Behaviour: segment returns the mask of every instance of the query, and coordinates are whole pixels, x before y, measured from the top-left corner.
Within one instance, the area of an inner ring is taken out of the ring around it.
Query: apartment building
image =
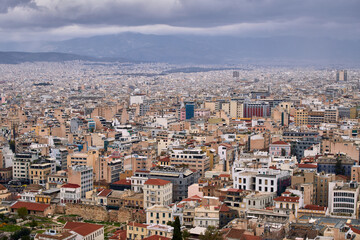
[[[276,193],[258,192],[253,192],[247,195],[243,198],[243,202],[247,210],[250,209],[264,209],[273,205],[273,200],[276,196]]]
[[[316,193],[315,204],[321,206],[327,207],[328,205],[328,201],[329,183],[336,180],[334,179],[336,178],[335,174],[326,174],[322,172],[323,173],[318,173],[315,177],[314,184],[316,189]]]
[[[179,168],[171,167],[154,167],[149,173],[148,178],[153,179],[151,178],[161,179],[169,181],[173,184],[173,201],[180,201],[188,196],[188,187],[193,184],[198,182],[200,175],[198,172],[194,172],[188,169],[189,168],[185,168],[177,167]]]
[[[143,190],[144,192],[144,208],[146,209],[152,206],[157,205],[170,205],[172,202],[172,183],[169,181],[164,180],[160,179],[148,179],[144,184]]]
[[[81,185],[68,183],[69,184],[64,184],[60,189],[60,202],[63,203],[79,203],[81,200],[81,187],[79,186]]]
[[[203,175],[204,177],[205,172],[209,170],[210,168],[210,161],[208,155],[200,149],[194,148],[196,149],[173,149],[173,150],[170,156],[170,165],[177,166],[181,166],[186,165],[189,169],[199,171],[202,177]]]
[[[31,163],[37,159],[38,159],[37,155],[33,153],[18,153],[20,154],[16,154],[14,159],[13,160],[13,178],[24,182],[28,182],[29,180],[29,170]]]
[[[173,227],[167,225],[153,224],[145,224],[133,222],[131,222],[127,224],[126,233],[126,239],[131,240],[141,240],[154,235],[161,236],[158,238],[163,239],[168,238],[172,238],[173,232]]]
[[[317,159],[317,171],[320,172],[330,173],[331,174],[335,174],[337,169],[336,170],[336,165],[337,161],[340,161],[343,168],[343,173],[340,174],[347,176],[351,176],[352,171],[352,167],[356,164],[356,161],[345,155],[341,154],[336,154],[334,155],[328,155],[322,156]]]
[[[31,164],[29,168],[29,175],[30,183],[33,184],[44,185],[46,184],[48,175],[50,175],[52,171],[52,167],[51,163],[39,163],[37,164]]]
[[[56,172],[55,174],[51,174],[47,176],[46,187],[46,189],[59,188],[63,185],[63,184],[68,182],[68,175],[66,171],[61,170],[61,171]]]
[[[357,182],[352,182],[348,183],[341,181],[334,181],[329,183],[329,193],[328,197],[329,201],[328,206],[328,212],[330,216],[357,219],[359,215],[358,210],[359,190],[359,186]]]
[[[68,169],[68,183],[76,184],[80,185],[81,189],[81,198],[85,198],[86,197],[86,193],[93,190],[93,171],[92,167],[86,166],[76,165],[74,166],[70,166]]]
[[[160,224],[164,225],[168,223],[169,221],[171,222],[174,220],[172,207],[171,208],[167,206],[155,205],[146,209],[146,223],[149,224]]]
[[[207,228],[208,226],[212,226],[219,227],[220,221],[220,216],[219,207],[217,206],[208,206],[203,205],[196,207],[194,213],[194,226],[197,226]]]
[[[297,109],[295,113],[295,125],[298,126],[307,125],[308,123],[308,111],[305,109]]]
[[[285,190],[287,186],[290,186],[291,178],[289,172],[285,171],[270,169],[239,169],[233,168],[233,187],[236,189],[249,190],[263,192],[276,193],[279,195]]]
[[[144,184],[149,178],[150,171],[145,171],[140,170],[136,171],[130,179],[131,179],[131,190],[135,192],[143,192],[143,188]]]
[[[337,123],[339,119],[339,114],[338,109],[334,108],[327,108],[329,109],[325,109],[324,116],[324,122],[329,123]]]
[[[283,141],[278,141],[271,143],[269,146],[269,154],[272,156],[278,157],[281,156],[290,156],[291,154],[291,146],[290,144]]]
[[[95,150],[91,150],[86,153],[78,152],[70,154],[67,157],[67,166],[81,165],[82,166],[91,166],[94,168],[96,161],[99,157],[99,152]]]

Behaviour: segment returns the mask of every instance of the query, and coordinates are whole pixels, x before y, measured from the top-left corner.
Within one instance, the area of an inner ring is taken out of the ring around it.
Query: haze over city
[[[360,68],[360,1],[310,0],[296,1],[284,0],[0,0],[0,240],[101,240],[105,239],[126,240],[360,240]]]

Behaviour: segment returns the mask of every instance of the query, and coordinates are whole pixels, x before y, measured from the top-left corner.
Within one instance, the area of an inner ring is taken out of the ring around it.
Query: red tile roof
[[[150,236],[146,238],[142,239],[145,240],[171,240],[171,238],[169,238],[157,235],[153,235],[151,236]]]
[[[229,212],[230,210],[230,209],[226,204],[222,204],[220,207],[219,211],[222,212]]]
[[[158,161],[165,162],[170,162],[170,158],[169,157],[165,157],[161,159]]]
[[[50,204],[37,203],[29,202],[21,202],[19,201],[17,202],[10,207],[13,209],[17,209],[25,207],[26,208],[30,211],[43,212],[49,207],[50,207]]]
[[[283,141],[277,141],[270,144],[274,145],[289,145],[289,144]]]
[[[63,185],[62,184],[61,188],[79,188],[81,187],[77,184],[68,183]]]
[[[355,226],[350,225],[349,226],[353,232],[359,235],[360,233],[360,229],[353,227]]]
[[[101,191],[98,195],[98,196],[103,197],[107,197],[112,191],[112,189],[105,189]]]
[[[81,222],[67,222],[63,228],[66,229],[71,230],[77,233],[82,236],[86,236],[104,227],[101,225],[94,224]]]
[[[131,180],[126,179],[122,179],[120,180],[112,183],[110,184],[119,185],[131,185]]]
[[[219,177],[228,177],[229,179],[230,175],[231,174],[220,174]]]
[[[273,199],[274,201],[285,202],[299,202],[299,197],[287,197],[281,196]]]
[[[6,190],[7,189],[4,185],[0,184],[0,190]]]
[[[243,229],[239,229],[231,228],[233,229],[228,229],[224,236],[224,239],[240,239],[243,234],[244,234],[245,230]]]
[[[117,230],[117,232],[116,230],[110,238],[109,236],[109,239],[124,240],[126,240],[126,235],[127,231],[125,230]]]
[[[317,165],[313,164],[298,164],[298,168],[317,168]]]
[[[172,182],[161,179],[149,179],[143,184],[150,185],[154,185],[163,186],[170,183]]]
[[[115,151],[108,157],[111,158],[121,158],[121,153],[119,151]]]
[[[304,209],[313,210],[318,210],[322,211],[326,210],[326,207],[321,206],[317,205],[306,205],[305,204]]]
[[[243,234],[241,238],[241,240],[260,240],[263,239],[259,236],[256,236],[248,234]]]
[[[240,189],[230,188],[226,191],[229,192],[241,192],[244,190]]]
[[[148,224],[145,224],[133,222],[129,222],[128,225],[129,226],[141,227],[145,228],[149,226]]]

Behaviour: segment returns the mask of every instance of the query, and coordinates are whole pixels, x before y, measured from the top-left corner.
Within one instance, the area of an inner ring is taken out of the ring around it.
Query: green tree
[[[335,170],[335,174],[338,175],[344,175],[345,171],[344,172],[344,168],[340,159],[338,158],[336,159]]]
[[[172,240],[182,240],[181,224],[180,223],[179,217],[176,217],[175,222],[173,224],[174,229],[173,234]]]
[[[199,239],[202,240],[222,240],[222,237],[220,232],[213,226],[208,226],[206,230],[204,235],[200,235]]]
[[[9,142],[9,146],[11,150],[15,153],[16,148],[15,141],[14,140],[10,140]]]
[[[24,219],[26,219],[24,218],[28,215],[28,211],[26,207],[22,207],[17,210],[18,216]]]
[[[185,229],[182,233],[182,236],[183,240],[188,240],[190,236],[190,232],[189,231]]]
[[[32,229],[33,228],[39,225],[38,224],[34,219],[29,223],[29,225]]]
[[[31,230],[27,228],[23,228],[19,230],[15,232],[15,233],[11,235],[10,239],[13,240],[17,240],[21,239],[25,240],[30,239],[30,236]]]

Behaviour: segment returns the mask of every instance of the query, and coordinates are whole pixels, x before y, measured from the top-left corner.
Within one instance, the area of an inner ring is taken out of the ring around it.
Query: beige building
[[[328,199],[329,183],[333,181],[335,181],[335,174],[330,174],[320,173],[316,175],[315,178],[314,185],[315,183],[316,193],[315,204],[318,205],[327,207],[328,205]]]
[[[160,179],[148,179],[144,184],[143,190],[144,192],[144,209],[146,209],[152,206],[157,205],[170,205],[172,202],[172,188],[173,186],[171,182],[169,181],[164,180]]]
[[[147,224],[153,224],[153,223],[158,224],[162,224],[164,225],[168,223],[166,222],[173,221],[174,221],[172,211],[173,210],[169,207],[167,206],[155,205],[146,209],[146,220]]]
[[[360,166],[358,165],[354,165],[353,167],[352,165],[351,174],[351,181],[353,181],[360,182]]]
[[[324,113],[324,122],[327,123],[336,123],[338,122],[339,114],[337,109],[335,109],[329,108],[331,109],[326,109]]]
[[[81,198],[85,198],[86,197],[86,193],[93,190],[93,171],[92,167],[86,166],[76,165],[68,168],[68,183],[77,184],[81,187]]]
[[[194,211],[194,226],[204,227],[207,228],[208,226],[212,226],[219,227],[219,221],[220,223],[219,214],[219,207],[214,205],[213,206],[209,206],[201,205],[203,206],[196,207]]]
[[[166,225],[150,224],[152,225],[139,223],[131,222],[127,224],[126,234],[127,234],[126,238],[130,240],[141,240],[147,237],[154,236],[152,235],[157,235],[161,237],[172,238],[173,232],[173,227]]]
[[[170,165],[176,166],[180,166],[184,165],[188,166],[191,170],[195,170],[200,172],[203,177],[205,173],[205,172],[210,170],[210,160],[206,153],[200,149],[174,149],[170,156]]]
[[[296,109],[295,116],[295,125],[298,126],[307,125],[308,123],[308,111],[305,109],[298,109],[297,111]]]
[[[57,172],[55,173],[57,174],[51,174],[47,176],[46,189],[56,188],[60,188],[63,184],[68,182],[68,175],[66,171],[62,170]]]
[[[51,167],[51,163],[40,163],[38,164],[32,164],[29,168],[29,173],[30,183],[34,184],[38,184],[41,185],[46,184],[47,180],[47,176],[50,175],[52,166]]]
[[[91,150],[86,153],[82,153],[76,152],[78,153],[69,154],[67,157],[67,166],[81,165],[82,166],[90,166],[94,168],[96,161],[99,157],[99,152],[95,150]]]
[[[243,118],[243,103],[235,100],[231,100],[230,103],[230,117],[233,118]]]

